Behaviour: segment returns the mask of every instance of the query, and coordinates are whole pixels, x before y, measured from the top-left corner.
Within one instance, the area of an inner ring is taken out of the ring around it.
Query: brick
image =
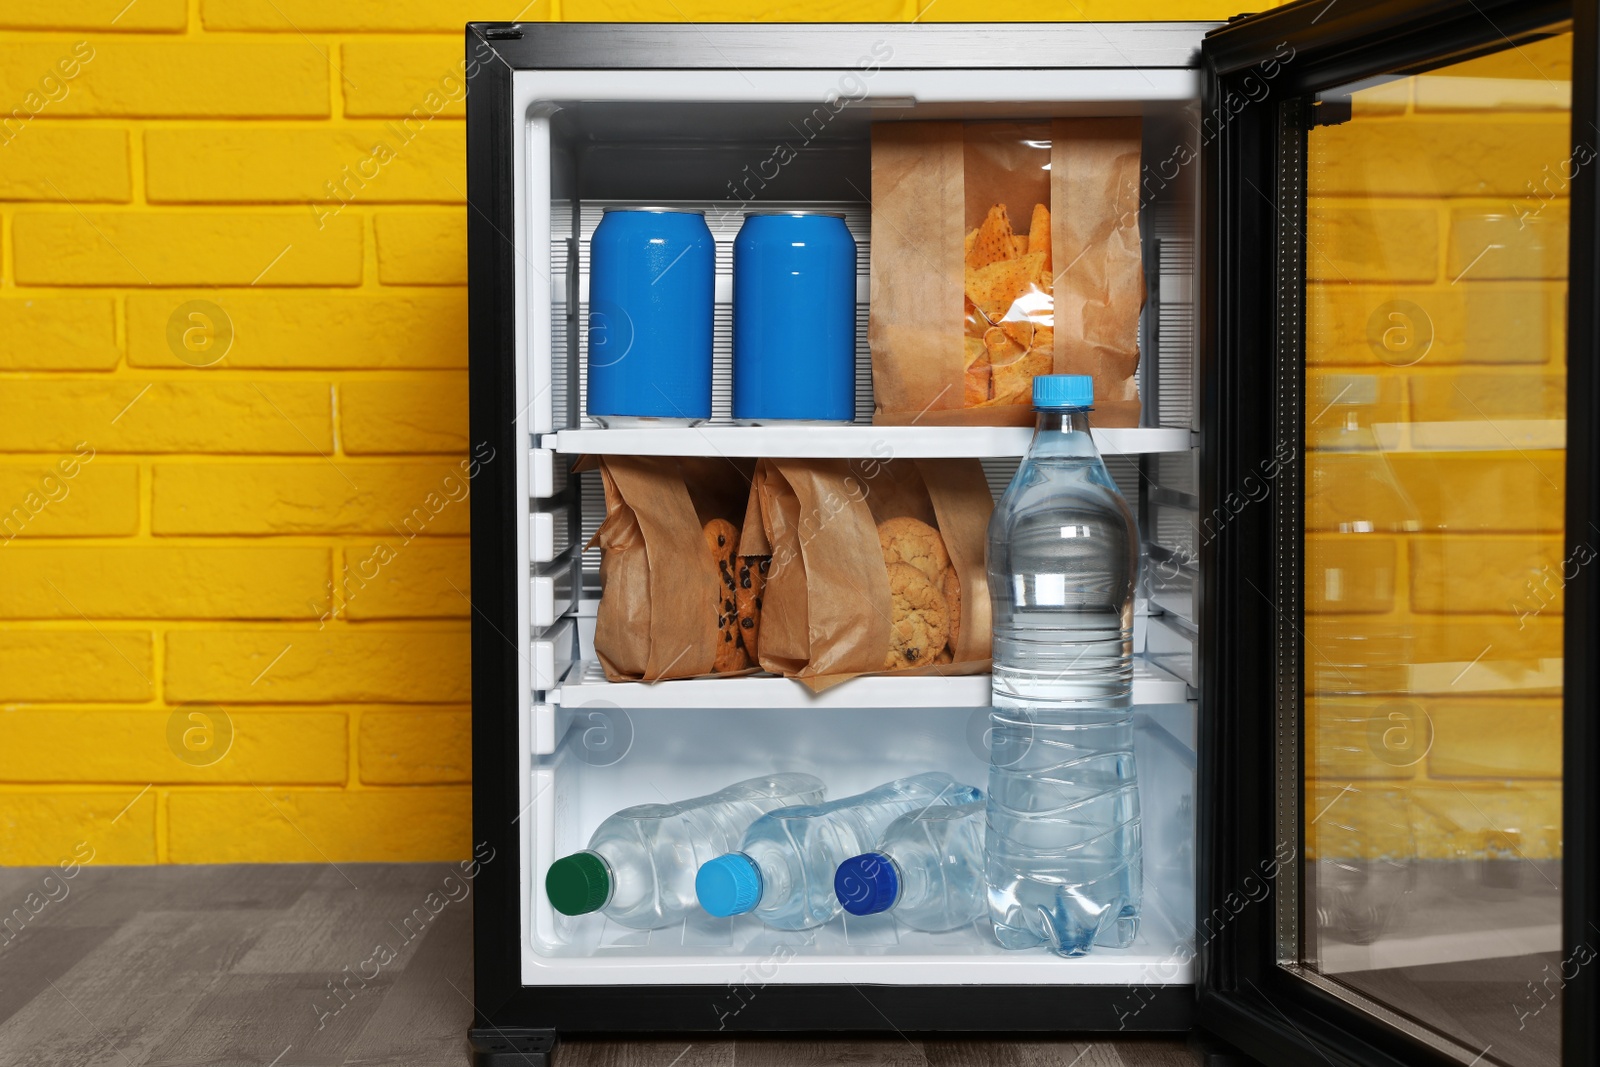
[[[1405,381],[1396,373],[1332,373],[1318,370],[1308,374],[1306,384],[1307,423],[1305,432],[1308,447],[1312,449],[1375,448],[1380,440],[1378,426],[1407,421]]]
[[[1355,200],[1318,199],[1310,201],[1307,223],[1306,271],[1309,279],[1331,282],[1425,282],[1434,280],[1438,272],[1439,244],[1438,217],[1432,209],[1377,207]]]
[[[441,121],[408,131],[402,123],[362,123],[339,127],[156,129],[145,133],[147,197],[151,202],[220,203],[310,203],[314,216],[341,214],[347,205],[374,202],[462,202],[465,188],[465,131],[463,123]]]
[[[1305,801],[1308,811],[1315,813],[1306,827],[1305,844],[1308,858],[1335,859],[1381,856],[1403,861],[1417,854],[1415,801],[1402,783],[1364,782],[1357,784],[1344,780],[1308,782]]]
[[[0,727],[10,742],[0,750],[0,779],[19,782],[246,783],[342,784],[348,777],[348,725],[345,713],[240,711],[199,704],[193,708],[135,710],[26,708],[0,709]],[[183,735],[186,730],[208,730],[207,745],[226,745],[214,762],[201,766],[184,747]],[[84,739],[80,744],[63,739]]]
[[[373,789],[354,792],[280,789],[224,791],[200,790],[174,792],[168,803],[168,850],[171,863],[229,863],[257,861],[324,863],[453,861],[468,857],[471,847],[470,790],[462,787]],[[357,885],[370,874],[353,872]]]
[[[16,280],[21,285],[358,285],[362,279],[363,239],[361,219],[349,213],[327,221],[321,229],[310,212],[124,213],[20,212],[13,221]]]
[[[379,278],[384,285],[457,285],[466,283],[466,241],[464,212],[379,213],[374,219]]]
[[[0,299],[0,370],[110,370],[122,356],[115,337],[115,302],[112,298],[92,297],[53,297],[38,296],[16,299]]]
[[[0,793],[0,852],[9,864],[59,867],[63,863],[76,863],[80,866],[156,863],[158,859],[156,828],[157,790],[131,786],[125,788],[84,791],[56,789],[7,790]]]
[[[327,549],[308,547],[169,547],[142,545],[71,547],[14,545],[0,555],[0,587],[7,591],[0,603],[0,617],[40,619],[58,618],[79,619],[79,612],[93,618],[165,618],[316,619],[327,609],[330,561]]]
[[[468,446],[467,384],[463,375],[431,375],[403,380],[349,381],[339,385],[340,439],[345,450],[351,454],[410,453],[465,453]]]
[[[391,536],[372,540],[344,542],[344,565],[339,578],[345,617],[354,620],[394,618],[466,616],[470,614],[470,552],[467,544],[430,545]]]
[[[82,63],[77,77],[66,83],[69,91],[45,110],[51,117],[72,116],[180,117],[326,117],[329,113],[329,59],[322,48],[302,40],[282,43],[249,43],[188,40],[180,42],[102,41],[92,44],[92,56]],[[36,88],[37,79],[71,54],[68,44],[0,43],[0,101],[22,100]]]
[[[1462,74],[1462,70],[1475,69],[1468,61],[1416,77],[1416,110],[1422,114],[1442,114],[1446,112],[1464,112],[1471,115],[1505,115],[1511,112],[1551,112],[1555,114],[1570,114],[1573,109],[1573,91],[1571,87],[1571,37],[1565,37],[1568,47],[1564,65],[1569,73],[1546,79],[1526,65],[1513,77],[1483,74]],[[1560,158],[1567,158],[1564,149]]]
[[[1531,184],[1548,196],[1558,189],[1564,196],[1567,179],[1555,180],[1570,152],[1568,126],[1564,117],[1498,119],[1486,116],[1472,122],[1409,118],[1390,122],[1368,123],[1355,122],[1315,128],[1309,135],[1308,158],[1311,191],[1315,196],[1470,197],[1506,196],[1521,205]],[[1525,207],[1536,208],[1540,200],[1530,198]]]
[[[153,470],[152,531],[157,534],[247,534],[376,533],[399,536],[466,533],[468,526],[467,483],[461,467],[453,463],[358,463],[341,460],[272,464],[157,464]]]
[[[125,702],[150,700],[154,695],[152,637],[148,631],[86,627],[72,630],[0,630],[0,701],[106,701]]]
[[[1562,855],[1562,792],[1560,787],[1531,782],[1523,783],[1452,782],[1438,785],[1417,783],[1406,790],[1412,802],[1417,854],[1422,859],[1447,859],[1460,862],[1463,857],[1491,854],[1503,859],[1559,859]]]
[[[208,299],[222,307],[232,324],[235,340],[220,366],[235,368],[358,368],[365,369],[466,367],[466,292],[465,288],[342,293],[289,290],[279,292],[243,291],[176,292],[159,294],[130,294],[127,299],[127,333],[130,365],[177,368],[186,366],[167,345],[167,323],[181,305],[193,299]]]
[[[1562,711],[1560,701],[1545,699],[1502,699],[1430,702],[1428,709],[1433,725],[1434,739],[1428,762],[1429,775],[1446,777],[1509,778],[1560,778],[1562,774]]]
[[[1561,694],[1562,620],[1554,616],[1445,617],[1421,615],[1397,619],[1367,617],[1307,616],[1304,633],[1307,647],[1307,692],[1331,696],[1354,692],[1405,694],[1437,694],[1460,697],[1492,693],[1512,693],[1523,697]],[[1369,665],[1352,670],[1352,663]]]
[[[431,32],[455,34],[459,40],[463,26],[470,21],[537,21],[549,18],[552,5],[548,0],[528,4],[523,0],[498,0],[489,4],[474,0],[453,0],[444,4],[435,0],[354,0],[333,5],[315,0],[203,0],[200,19],[207,30],[242,30],[286,33],[360,31],[382,33]]]
[[[471,718],[469,710],[389,711],[365,711],[361,717],[358,734],[360,776],[363,783],[388,784],[460,783],[471,781]]]
[[[57,202],[125,202],[130,199],[131,189],[127,134],[123,130],[32,122],[23,127],[7,126],[0,116],[0,151],[4,151],[5,166],[0,168],[0,199],[16,201],[39,200]]]
[[[1307,538],[1304,569],[1305,579],[1305,610],[1310,613],[1382,613],[1393,609],[1395,593],[1395,571],[1397,544],[1393,537],[1353,534],[1349,535],[1317,535]]]
[[[768,21],[779,22],[840,22],[863,21],[904,22],[914,19],[920,7],[927,7],[930,21],[937,13],[946,20],[1029,21],[1039,19],[1039,9],[1017,0],[984,9],[982,16],[969,0],[922,0],[914,6],[909,0],[873,0],[867,3],[846,3],[839,0],[809,6],[793,0],[760,9],[759,15],[738,7],[734,0],[702,0],[684,6],[681,0],[561,0],[561,21],[706,22]],[[1151,6],[1150,1],[1118,5],[1078,0],[1080,7],[1099,8],[1101,12],[1118,11],[1122,14],[1081,15],[1069,8],[1072,18],[1102,18],[1121,19],[1146,17],[1128,11]]]
[[[0,28],[47,30],[83,29],[100,32],[181,31],[187,24],[187,6],[184,0],[141,0],[131,4],[126,0],[75,0],[69,5],[46,5],[11,3],[0,9]]]
[[[1414,539],[1410,542],[1411,604],[1414,611],[1428,613],[1471,614],[1562,614],[1563,544],[1559,537],[1519,537],[1513,538],[1473,536]]]
[[[1402,697],[1379,698],[1315,697],[1306,701],[1307,775],[1314,780],[1403,779],[1415,777],[1427,754],[1427,714],[1421,705]]]
[[[70,451],[76,441],[92,440],[99,452],[177,452],[327,454],[333,449],[331,386],[312,382],[270,382],[262,384],[232,380],[140,382],[137,378],[118,377],[98,380],[31,380],[10,382],[0,394],[0,451]]]
[[[418,122],[436,118],[463,118],[465,114],[465,53],[463,36],[459,35],[406,41],[394,40],[350,40],[341,45],[342,79],[346,115],[353,117],[392,117],[413,116]]]
[[[1565,201],[1554,201],[1542,206],[1537,214],[1509,214],[1498,205],[1488,209],[1462,208],[1451,211],[1448,263],[1446,269],[1450,280],[1475,282],[1502,279],[1565,279],[1568,266],[1568,209]]]
[[[1557,451],[1526,452],[1416,453],[1377,455],[1310,453],[1306,458],[1308,476],[1307,525],[1312,529],[1361,531],[1356,524],[1368,522],[1377,533],[1403,529],[1551,533],[1563,528],[1564,455]]]
[[[431,703],[461,702],[469,697],[469,630],[460,626],[448,629],[373,630],[338,627],[319,631],[287,629],[222,630],[216,629],[172,631],[166,637],[165,698],[170,702],[205,701],[248,703],[328,703],[337,701]]]
[[[826,7],[827,15],[806,14],[819,9],[783,8],[785,20],[810,21],[819,17],[826,21],[865,20],[937,22],[1033,22],[1042,18],[1041,8],[1027,0],[1001,0],[997,3],[982,3],[977,0],[914,0],[903,14],[890,14],[888,8]],[[1075,0],[1074,4],[1050,12],[1049,18],[1062,21],[1177,20],[1195,19],[1225,21],[1238,13],[1236,5],[1231,11],[1223,0],[1126,0]],[[706,6],[686,5],[676,0],[682,6],[675,12],[661,16],[661,21],[703,21],[699,13]],[[740,19],[731,6],[717,5],[713,10],[729,12],[725,17],[735,21],[749,21],[749,14]],[[562,20],[576,20],[569,0],[562,0]],[[588,0],[587,10],[596,12],[593,18],[604,19],[595,0]],[[767,19],[767,9],[763,9],[760,19]]]
[[[1488,364],[1537,364],[1565,360],[1565,286],[1533,283],[1449,285],[1432,288],[1335,284],[1309,286],[1306,337],[1307,359],[1314,364],[1384,365],[1399,368],[1465,363]]]
[[[1566,415],[1566,381],[1564,373],[1505,373],[1458,372],[1441,375],[1415,376],[1408,381],[1413,417],[1416,421],[1564,419]]]
[[[94,454],[88,451],[40,458],[33,462],[0,464],[0,547],[17,538],[105,536],[130,535],[138,529],[139,473],[135,465],[114,463],[102,457],[82,463],[81,456]]]

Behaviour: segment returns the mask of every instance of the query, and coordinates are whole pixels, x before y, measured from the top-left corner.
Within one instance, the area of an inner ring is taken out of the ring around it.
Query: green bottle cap
[[[611,894],[611,879],[609,869],[603,858],[594,852],[583,851],[558,859],[549,868],[545,882],[547,896],[552,906],[563,915],[574,916],[594,912],[606,904]]]

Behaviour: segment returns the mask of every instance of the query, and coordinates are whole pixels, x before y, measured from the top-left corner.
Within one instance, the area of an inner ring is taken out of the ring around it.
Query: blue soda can
[[[735,240],[733,268],[733,418],[749,424],[779,420],[851,423],[855,415],[856,245],[840,214],[827,212],[778,211],[750,213]]]
[[[703,212],[662,207],[607,208],[591,239],[589,279],[587,413],[605,426],[692,425],[711,416],[715,246]]]

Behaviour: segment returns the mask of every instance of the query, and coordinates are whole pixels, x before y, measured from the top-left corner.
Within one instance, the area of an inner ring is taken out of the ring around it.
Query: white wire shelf
[[[875,675],[853,679],[817,694],[796,680],[768,675],[673,680],[653,683],[608,683],[597,660],[585,660],[575,663],[562,684],[547,695],[550,702],[572,709],[600,703],[631,709],[712,708],[769,708],[980,707],[989,705],[991,682],[989,674],[948,677]],[[1134,703],[1147,705],[1184,703],[1189,697],[1185,682],[1138,656],[1134,657]]]
[[[541,436],[540,447],[570,454],[865,459],[994,457],[1023,456],[1032,438],[1031,427],[960,427],[859,425],[751,426],[707,425],[694,427],[604,428],[567,429]],[[1193,434],[1186,428],[1095,428],[1092,433],[1103,456],[1187,451],[1193,445]]]

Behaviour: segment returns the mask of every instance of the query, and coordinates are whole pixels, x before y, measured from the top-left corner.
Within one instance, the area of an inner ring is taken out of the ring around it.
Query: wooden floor
[[[446,865],[315,865],[83,868],[65,882],[56,869],[0,868],[0,950],[0,1067],[107,1067],[391,1065],[409,1067],[459,1067],[467,1062],[465,1035],[471,1021],[471,905]],[[922,1067],[1193,1067],[1181,1040],[954,1042],[696,1038],[654,1041],[568,1041],[556,1056],[559,1067],[822,1067],[838,1064]],[[436,915],[423,906],[432,892]]]

